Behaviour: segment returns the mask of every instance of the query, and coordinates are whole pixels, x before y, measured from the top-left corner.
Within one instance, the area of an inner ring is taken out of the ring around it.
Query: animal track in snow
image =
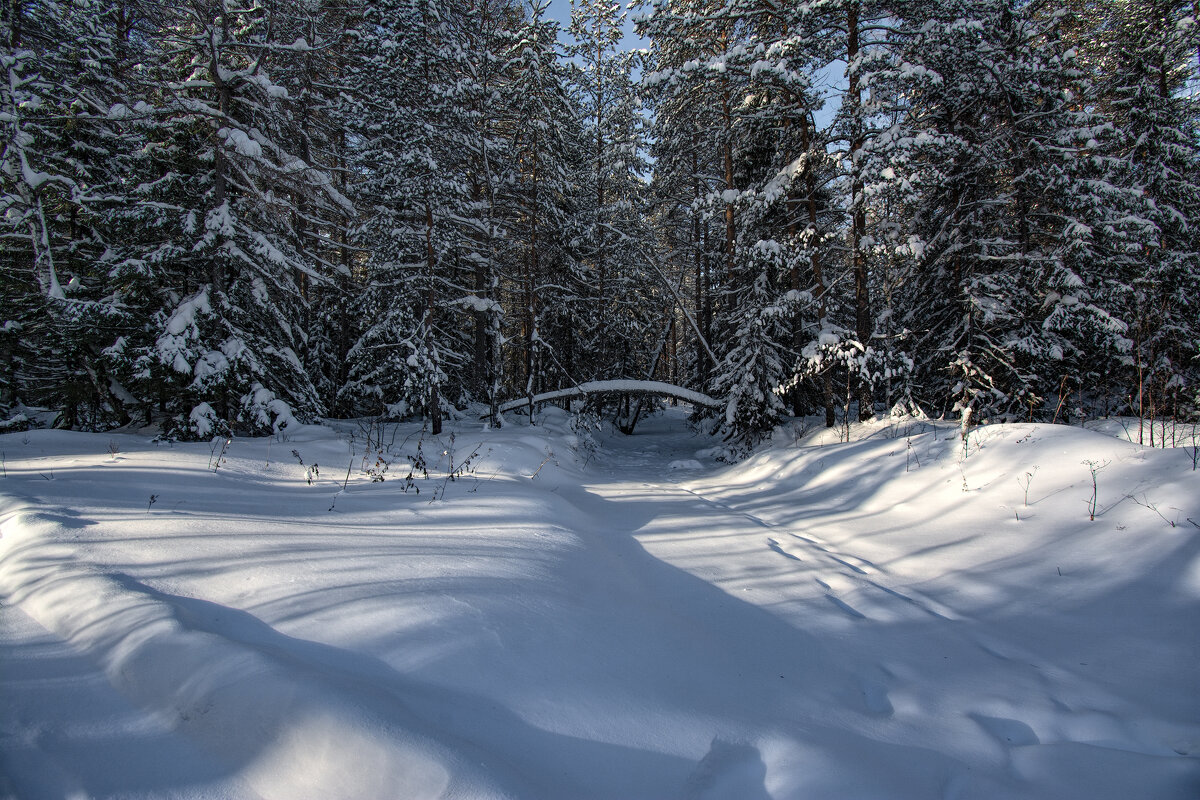
[[[838,591],[846,587],[844,579],[840,580],[833,575],[828,581],[818,578],[814,578],[815,582],[826,590],[825,596],[831,603],[850,616],[856,619],[869,619],[866,615],[848,603],[839,596]]]
[[[866,575],[871,573],[868,568],[869,562],[852,556],[829,553],[829,557],[860,575]]]
[[[864,703],[868,711],[874,714],[882,716],[891,716],[894,712],[894,708],[890,700],[887,687],[881,682],[869,679],[863,679],[861,685]]]
[[[953,621],[959,619],[958,615],[946,607],[927,598],[918,599],[869,579],[866,583],[893,597],[911,605],[930,615],[946,621]]]
[[[772,538],[767,538],[768,544],[770,549],[789,559],[797,561],[803,561],[803,559],[786,549],[776,540]]]
[[[800,554],[800,549],[814,551],[818,559],[823,556],[834,566],[832,571],[824,571],[823,579],[814,578],[825,590],[825,597],[843,612],[855,619],[872,619],[882,621],[898,620],[910,615],[906,608],[914,609],[940,620],[949,621],[960,619],[953,611],[928,598],[913,596],[887,586],[870,576],[885,574],[885,571],[867,559],[834,550],[828,543],[810,534],[787,531],[788,535],[794,542],[773,537],[765,538],[768,549],[789,560],[804,563],[808,569],[814,566],[813,561]],[[749,513],[740,511],[720,501],[711,499],[692,489],[681,487],[685,491],[708,504],[744,518],[763,528],[776,529],[781,527]],[[856,605],[852,605],[843,598],[852,592],[867,593],[855,600]],[[841,567],[850,572],[843,575]],[[870,591],[877,590],[881,595]]]

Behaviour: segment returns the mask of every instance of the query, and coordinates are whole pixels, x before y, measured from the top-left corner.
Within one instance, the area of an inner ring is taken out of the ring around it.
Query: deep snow
[[[1095,430],[1030,424],[979,428],[964,448],[954,426],[905,419],[858,428],[846,443],[826,431],[777,442],[739,465],[714,463],[718,442],[690,433],[675,409],[641,423],[635,436],[597,435],[601,449],[554,411],[534,428],[517,419],[499,431],[462,421],[438,441],[407,424],[368,432],[364,426],[305,427],[287,437],[217,444],[158,445],[145,436],[35,431],[0,435],[0,795],[23,798],[798,798],[806,800],[885,798],[1196,798],[1200,793],[1200,475],[1186,449],[1150,449]],[[430,478],[405,479],[418,445]],[[1087,461],[1097,465],[1096,520],[1088,521],[1092,481]]]

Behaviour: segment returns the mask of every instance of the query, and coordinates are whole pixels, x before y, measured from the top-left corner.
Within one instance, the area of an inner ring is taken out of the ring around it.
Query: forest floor
[[[0,435],[0,798],[251,798],[427,798],[834,800],[962,798],[1195,800],[1200,792],[1200,475],[1189,447],[1155,449],[1128,442],[1127,426],[998,425],[974,430],[965,448],[954,425],[912,420],[880,421],[848,432],[788,430],[740,464],[719,463],[720,443],[690,430],[676,408],[646,420],[632,437],[577,429],[553,410],[535,427],[518,418],[498,431],[464,419],[435,439],[414,427],[339,423],[228,444],[157,444],[147,435],[35,431]]]

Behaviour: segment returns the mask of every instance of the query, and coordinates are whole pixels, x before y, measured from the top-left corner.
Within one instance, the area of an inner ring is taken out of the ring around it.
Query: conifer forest
[[[816,416],[829,425],[897,410],[963,421],[1073,421],[1111,414],[1195,420],[1200,407],[1200,32],[1194,0],[655,0],[628,8],[612,0],[574,0],[568,27],[552,19],[546,0],[8,0],[0,13],[4,79],[0,87],[0,421],[11,430],[37,408],[56,412],[55,426],[93,431],[156,423],[172,438],[207,438],[217,432],[268,433],[320,417],[425,418],[437,433],[444,417],[467,413],[500,424],[503,403],[596,380],[661,381],[716,398],[713,420],[732,441],[750,446],[790,416]],[[621,45],[628,19],[643,42],[636,50]],[[608,398],[606,413],[629,416],[631,401]]]

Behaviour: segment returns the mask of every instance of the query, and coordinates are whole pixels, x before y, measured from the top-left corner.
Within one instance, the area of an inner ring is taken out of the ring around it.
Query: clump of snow
[[[466,295],[459,301],[464,309],[480,313],[498,312],[503,308],[494,300],[487,299],[472,295]]]
[[[5,420],[0,420],[0,431],[23,430],[29,426],[30,420],[28,416],[23,412],[17,412]]]
[[[205,228],[210,233],[228,239],[234,236],[235,231],[234,217],[228,201],[207,212],[205,219]]]
[[[667,470],[693,470],[702,469],[703,465],[697,460],[693,459],[672,460],[667,466]]]
[[[218,135],[225,139],[227,145],[242,155],[253,158],[262,157],[262,146],[250,136],[247,132],[237,128],[225,128],[218,130]]]
[[[192,361],[196,356],[194,345],[200,338],[198,315],[210,315],[209,288],[206,284],[193,295],[182,301],[172,313],[165,325],[164,332],[157,341],[156,345],[159,361],[165,365],[171,366],[175,371],[186,374],[193,372]]]
[[[197,438],[204,439],[212,435],[217,429],[221,422],[219,417],[211,406],[206,402],[201,402],[190,411],[189,418],[189,429]]]
[[[258,255],[279,266],[290,266],[287,257],[262,234],[256,231],[251,236],[254,243],[254,252]],[[258,297],[261,303],[267,301],[265,284],[260,290],[256,283],[255,289],[256,297],[261,293],[262,297]],[[256,279],[260,285],[262,279]]]
[[[219,383],[229,370],[230,366],[230,358],[221,350],[208,350],[197,360],[194,369],[195,385],[199,387]]]
[[[249,394],[243,397],[241,402],[245,412],[244,417],[258,428],[269,428],[275,433],[290,432],[299,425],[289,404],[279,398],[270,390],[258,383],[254,383]]]

